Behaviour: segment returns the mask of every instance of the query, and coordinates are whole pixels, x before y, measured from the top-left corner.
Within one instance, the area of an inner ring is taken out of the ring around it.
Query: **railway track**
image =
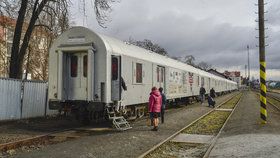
[[[274,107],[278,110],[280,111],[280,97],[276,97],[276,96],[272,94],[280,94],[280,93],[271,91],[267,92],[267,103],[268,103]],[[254,90],[254,91],[259,98],[259,94],[260,92],[256,90]]]
[[[269,95],[268,93],[267,98],[267,102],[278,110],[280,111],[280,99],[279,98],[272,95]]]
[[[280,90],[268,90],[268,92],[279,94],[280,94]]]
[[[178,131],[171,136],[156,145],[152,148],[138,157],[141,158],[168,157],[190,157],[188,156],[197,157],[208,157],[210,152],[214,146],[215,143],[220,134],[231,115],[235,109],[236,105],[239,103],[241,96],[242,98],[242,93],[238,93],[238,94],[232,97],[220,104],[215,108],[199,118],[190,124]]]
[[[66,129],[58,131],[45,134],[39,135],[32,137],[15,141],[6,143],[0,144],[0,152],[4,155],[12,155],[10,151],[15,152],[15,150],[19,149],[28,150],[28,148],[36,148],[36,147],[40,148],[41,146],[55,144],[75,139],[86,136],[88,136],[100,133],[110,132],[114,129],[110,128],[96,128],[84,127],[80,127],[78,128],[74,128]]]
[[[93,135],[102,133],[103,134],[107,132],[113,132],[113,128],[100,128],[80,127],[70,127],[62,129],[52,132],[46,132],[46,134],[43,134],[31,136],[27,138],[21,139],[6,143],[0,144],[0,156],[1,158],[1,154],[5,156],[6,155],[14,155],[14,153],[17,153],[23,151],[28,151],[41,148],[47,145],[49,145],[61,143],[66,141],[70,141],[81,137]]]
[[[280,99],[274,96],[269,96],[268,102],[272,105],[279,110],[280,110]]]

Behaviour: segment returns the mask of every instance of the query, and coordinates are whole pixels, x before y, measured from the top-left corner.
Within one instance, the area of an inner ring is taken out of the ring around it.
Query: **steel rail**
[[[270,101],[269,100],[268,98],[267,102],[278,110],[280,111],[280,107],[276,105]],[[280,104],[280,99],[274,96],[270,95],[269,95],[266,97],[271,98],[279,102]]]
[[[75,128],[70,128],[56,131],[45,134],[23,139],[11,142],[0,144],[0,152],[7,152],[8,150],[17,149],[24,146],[38,145],[41,144],[55,144],[60,143],[50,140],[57,137],[61,138],[65,138],[65,141],[67,141],[67,139],[72,139],[76,138],[83,137],[82,132],[79,137],[78,133],[76,136],[70,135],[66,135],[68,134],[64,132],[77,132],[77,133],[81,131],[90,132],[95,132],[104,131],[104,129],[108,131],[111,131],[110,128],[95,129],[86,127],[79,127]],[[49,143],[46,143],[46,141],[49,141]]]
[[[268,92],[267,95],[268,93],[267,98],[271,98],[279,102],[280,104],[280,99],[279,98],[269,94]],[[270,99],[267,99],[267,101],[267,102],[275,108],[280,111],[280,107],[276,106],[275,104],[268,100]],[[259,96],[259,92],[256,92],[256,95]],[[279,94],[278,92],[277,94]]]

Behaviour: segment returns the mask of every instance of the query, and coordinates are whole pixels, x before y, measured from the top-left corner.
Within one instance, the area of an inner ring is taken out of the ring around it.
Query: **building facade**
[[[228,71],[226,71],[223,73],[226,77],[227,76],[233,81],[237,82],[239,88],[240,87],[242,83],[241,74],[240,76],[240,71],[230,71],[232,72]]]
[[[9,18],[5,16],[0,16],[0,77],[6,77],[8,76],[9,68],[9,64],[11,56],[12,43],[13,41],[14,29],[16,22],[14,19]]]
[[[29,79],[42,80],[47,80],[48,54],[48,50],[50,45],[49,42],[52,37],[51,33],[45,29],[41,27],[36,27],[33,31],[32,36],[30,39],[29,46],[26,53],[25,60],[24,58],[23,73],[28,72]],[[16,24],[16,20],[5,16],[0,16],[0,77],[8,77],[9,71],[9,65],[11,57],[11,52],[13,41],[14,31]],[[27,27],[27,23],[24,23],[23,30],[23,36]],[[22,76],[25,77],[26,73]]]

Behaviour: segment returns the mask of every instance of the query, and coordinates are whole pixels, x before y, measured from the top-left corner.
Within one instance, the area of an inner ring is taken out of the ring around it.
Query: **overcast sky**
[[[170,56],[177,56],[194,55],[196,62],[205,61],[220,71],[229,70],[236,70],[241,71],[242,75],[245,76],[245,64],[247,64],[247,53],[246,46],[250,45],[250,55],[251,75],[255,78],[259,78],[259,55],[257,46],[259,41],[256,38],[259,32],[255,29],[259,26],[255,21],[257,18],[257,6],[255,6],[256,0],[140,0],[118,0],[121,2],[112,4],[112,11],[109,15],[111,20],[105,24],[107,28],[102,28],[97,24],[90,0],[86,0],[87,4],[86,13],[87,17],[83,16],[82,6],[81,2],[74,2],[71,10],[72,16],[72,22],[76,25],[87,27],[97,32],[123,40],[128,40],[130,37],[137,40],[149,39],[158,44],[167,50]],[[265,16],[267,20],[266,26],[268,29],[266,33],[269,37],[265,42],[270,45],[266,49],[267,71],[267,79],[280,80],[280,0],[267,0],[267,4],[265,7],[268,12]]]

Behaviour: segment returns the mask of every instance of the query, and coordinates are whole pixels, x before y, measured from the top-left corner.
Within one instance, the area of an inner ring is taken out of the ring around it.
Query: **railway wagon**
[[[178,61],[138,47],[114,38],[98,34],[87,28],[81,27],[73,27],[57,38],[50,49],[49,58],[49,87],[48,96],[50,109],[71,109],[77,116],[81,116],[85,119],[92,120],[104,117],[105,112],[107,107],[113,107],[115,113],[129,117],[134,118],[143,116],[145,106],[148,101],[150,90],[154,86],[163,88],[169,101],[187,100],[198,96],[200,87],[204,86],[208,94],[212,87],[219,93],[229,92],[237,89],[237,83],[211,74],[204,71]]]

